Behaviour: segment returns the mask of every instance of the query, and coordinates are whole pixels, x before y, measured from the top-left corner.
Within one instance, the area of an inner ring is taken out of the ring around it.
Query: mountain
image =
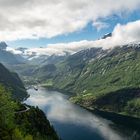
[[[68,74],[74,76],[78,76],[80,73],[82,69],[85,65],[87,61],[91,60],[98,56],[99,57],[100,55],[105,53],[107,51],[105,51],[100,48],[92,48],[90,49],[84,50],[69,56],[61,57],[60,59],[56,59],[56,61],[48,61],[48,64],[45,65],[45,64],[41,67],[37,68],[32,74],[36,76],[39,80],[40,81],[50,78],[52,76],[59,79],[59,75],[61,76],[62,72],[64,75],[63,74],[63,78],[65,74],[68,75]],[[54,56],[52,57],[59,58],[59,56],[58,56]],[[53,58],[49,59],[47,60],[53,60],[51,59]],[[58,70],[61,69],[61,71]],[[67,76],[66,78],[68,78]],[[65,84],[67,84],[66,82]]]
[[[44,55],[39,55],[33,54],[35,55],[29,55],[27,59],[29,60],[29,63],[33,65],[34,63],[34,65],[38,65],[39,64],[41,66],[49,64],[57,64],[55,63],[59,62],[63,60],[71,54],[67,53],[65,54],[67,55],[55,55],[57,54],[47,55],[48,54]]]
[[[24,71],[25,68],[25,71],[28,65],[28,60],[19,54],[16,54],[6,48],[9,46],[4,42],[0,42],[0,63],[1,63],[5,66],[11,71],[13,71],[19,74],[20,74],[20,71]],[[22,49],[21,47],[20,51]]]
[[[0,62],[6,65],[20,64],[25,62],[25,59],[21,56],[17,54],[14,54],[6,50],[7,46],[8,45],[4,42],[0,42]]]
[[[0,50],[6,50],[7,46],[8,45],[4,42],[0,42]]]
[[[51,64],[55,64],[63,60],[71,54],[68,53],[65,55],[60,56],[62,55],[59,56],[59,55],[52,54],[54,55],[48,56],[43,62],[42,60],[42,65]]]
[[[101,39],[105,39],[112,36],[112,33],[108,33],[104,35]]]
[[[27,49],[28,48],[18,47],[20,48],[16,48],[16,50],[21,51],[23,54]]]
[[[17,74],[13,73],[10,73],[1,63],[0,66],[0,121],[1,119],[0,126],[0,139],[3,140],[49,140],[47,139],[54,140],[59,140],[59,138],[56,133],[54,129],[51,125],[49,121],[43,111],[41,111],[38,107],[34,107],[28,106],[20,102],[21,100],[22,102],[25,97],[27,97],[27,94],[23,85]]]
[[[26,97],[27,97],[26,89],[25,89],[23,84],[19,77],[16,73],[12,73],[0,63],[0,84],[4,85],[5,87],[9,89],[12,93],[12,97],[15,99],[22,100]]]
[[[1,49],[0,52],[0,62],[6,64],[15,64],[19,63],[19,62],[15,55],[11,53],[6,51],[6,50]]]
[[[18,140],[49,140],[47,139],[54,140],[59,140],[59,138],[56,133],[54,129],[51,125],[49,121],[43,111],[41,111],[38,107],[34,107],[28,106],[20,102],[24,100],[28,95],[24,86],[18,75],[15,73],[10,72],[4,65],[0,63],[0,139],[3,140],[11,140],[9,139]],[[0,51],[5,52],[6,52],[6,44],[4,48],[4,45],[3,45]],[[11,59],[11,57],[9,58],[6,59]],[[9,62],[9,61],[6,61],[6,63]],[[10,62],[12,65],[11,60]],[[14,63],[15,65],[15,60]]]
[[[83,106],[92,108],[96,107],[102,109],[119,113],[122,113],[140,117],[138,110],[140,109],[140,88],[139,90],[140,82],[140,77],[139,79],[140,71],[140,43],[136,44],[128,44],[123,46],[119,46],[112,49],[107,50],[103,50],[100,48],[93,48],[81,51],[70,56],[64,60],[52,65],[53,70],[49,70],[50,65],[46,65],[45,68],[41,67],[34,75],[35,77],[39,79],[41,83],[45,84],[46,86],[50,86],[56,89],[62,90],[69,93],[72,93],[73,96],[71,100]],[[129,107],[132,106],[132,109]]]

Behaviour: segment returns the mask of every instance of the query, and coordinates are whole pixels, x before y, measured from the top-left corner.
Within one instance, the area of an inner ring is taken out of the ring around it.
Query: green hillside
[[[112,111],[125,114],[130,114],[134,116],[140,117],[140,116],[137,112],[140,108],[140,103],[139,105],[140,97],[139,89],[140,85],[140,51],[139,44],[133,44],[131,45],[126,45],[122,47],[117,47],[111,50],[107,50],[105,51],[101,49],[97,50],[86,50],[75,54],[69,57],[65,60],[60,62],[55,65],[56,67],[55,71],[52,71],[52,73],[49,73],[50,77],[46,77],[46,74],[41,76],[42,77],[41,82],[47,86],[50,86],[56,89],[60,89],[68,92],[75,93],[71,100],[83,106],[92,108],[97,107],[105,110]],[[118,104],[118,109],[112,107],[113,103],[109,102],[106,102],[107,99],[110,100],[114,99],[114,104]],[[102,106],[99,105],[100,101],[101,101],[107,103]],[[134,110],[129,110],[130,106],[133,106]],[[36,76],[40,75],[39,71]],[[91,53],[89,56],[89,52]],[[134,91],[137,90],[137,92]]]
[[[25,98],[27,95],[25,88],[22,82],[16,73],[12,73],[1,64],[0,65],[0,83],[4,85],[4,86],[9,88],[9,91],[10,89],[12,93],[12,97],[15,99],[21,100]]]
[[[59,139],[55,131],[47,119],[44,113],[37,107],[32,107],[28,106],[29,109],[26,112],[26,105],[21,104],[19,101],[22,101],[25,97],[26,99],[27,95],[26,91],[22,82],[16,73],[12,73],[8,70],[1,64],[0,65],[0,140],[57,140]]]
[[[50,124],[45,115],[39,108],[35,107],[29,107],[29,110],[25,112],[19,112],[26,109],[25,106],[20,104],[20,103],[13,101],[11,97],[10,96],[11,93],[5,88],[1,85],[0,86],[0,129],[0,140],[57,140],[59,139],[56,133],[53,128]]]
[[[17,54],[13,54],[12,52],[6,50],[8,45],[4,42],[0,42],[0,62],[4,64],[4,65],[8,65],[21,64],[25,62],[25,59],[21,56]]]

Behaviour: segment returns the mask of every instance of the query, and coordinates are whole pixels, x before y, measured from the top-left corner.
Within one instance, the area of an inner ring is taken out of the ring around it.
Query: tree
[[[15,110],[17,106],[15,102],[11,100],[10,94],[9,91],[7,91],[1,84],[0,86],[0,127],[3,128],[12,128],[14,124],[14,120]]]

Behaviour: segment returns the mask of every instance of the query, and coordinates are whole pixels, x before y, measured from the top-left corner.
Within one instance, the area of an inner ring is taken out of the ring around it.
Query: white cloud
[[[66,43],[50,44],[45,48],[35,48],[26,50],[26,54],[31,54],[32,52],[36,52],[38,56],[39,55],[53,55],[51,54],[64,55],[66,51],[72,54],[81,50],[94,47],[103,47],[103,49],[106,49],[114,47],[114,46],[127,44],[132,42],[136,42],[140,41],[140,20],[137,21],[128,23],[129,24],[123,25],[118,24],[114,29],[112,33],[112,36],[105,39],[102,39],[94,41],[90,41],[84,40],[77,42]]]
[[[101,136],[102,136],[107,140],[111,140],[115,138],[115,140],[122,140],[122,139],[119,134],[117,134],[115,130],[111,128],[110,123],[107,121],[91,113],[87,112],[85,111],[87,110],[81,110],[77,105],[77,107],[69,102],[64,95],[58,92],[50,91],[46,91],[46,89],[40,89],[36,92],[35,90],[31,89],[27,91],[30,95],[30,97],[24,102],[27,104],[31,105],[38,106],[45,112],[47,116],[50,121],[55,121],[57,122],[70,124],[79,125],[82,127],[89,128],[94,132],[94,131],[100,134],[101,132]]]
[[[7,47],[6,50],[7,51],[8,51],[14,54],[22,54],[22,52],[11,47]]]
[[[117,14],[119,15],[124,12],[126,13],[131,12],[135,9],[139,8],[140,6],[140,0],[116,0],[118,1],[110,0],[55,0],[4,0],[0,0],[0,20],[1,18],[0,27],[0,39],[3,40],[13,40],[31,38],[47,37],[47,38],[62,34],[67,34],[72,32],[77,31],[83,28],[90,22],[94,22],[99,21],[100,18],[103,18],[109,16],[113,14]]]
[[[103,49],[107,49],[112,48],[119,45],[122,45],[135,42],[140,42],[140,20],[137,20],[137,21],[126,23],[128,24],[123,25],[117,24],[112,33],[112,36],[105,39],[102,39],[94,41],[83,40],[78,42],[62,43],[52,44],[48,44],[46,47],[42,48],[30,48],[26,50],[25,51],[24,55],[28,55],[29,56],[34,54],[35,56],[46,55],[54,55],[52,54],[61,55],[65,55],[66,53],[67,52],[71,54],[75,54],[74,53],[79,51],[85,49],[96,47],[102,47]],[[14,49],[12,48],[8,50],[14,52]],[[19,51],[15,51],[15,53],[20,53]]]
[[[109,24],[104,22],[99,21],[95,21],[94,23],[93,21],[93,26],[97,28],[97,31],[100,31],[102,29],[110,27],[109,26]]]

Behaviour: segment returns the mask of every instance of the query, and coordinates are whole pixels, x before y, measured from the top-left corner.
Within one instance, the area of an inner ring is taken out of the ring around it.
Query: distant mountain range
[[[20,102],[23,101],[28,97],[28,95],[24,86],[18,75],[18,74],[9,71],[4,65],[0,63],[0,121],[1,119],[0,128],[0,139],[3,140],[15,139],[14,140],[20,139],[25,140],[29,139],[33,140],[34,138],[44,140],[48,139],[55,140],[59,140],[59,139],[54,129],[50,124],[49,120],[48,120],[43,112],[38,107],[28,106],[28,110],[26,105]],[[8,51],[7,53],[2,53],[7,51],[4,45],[1,48],[1,53],[7,57],[7,59],[11,59],[15,55],[8,55]],[[12,63],[17,65],[16,61],[12,61],[8,60],[6,61],[2,61],[7,64],[7,61],[12,67]],[[18,65],[21,64],[22,66],[22,63],[18,63]],[[1,43],[1,44],[4,44],[5,43]],[[33,130],[34,132],[31,131]]]
[[[140,43],[130,43],[128,44],[114,47],[109,49],[97,48],[91,48],[80,51],[73,54],[67,53],[67,55],[43,55],[37,56],[33,52],[30,57],[26,57],[27,62],[26,60],[23,64],[15,54],[6,51],[5,47],[0,50],[4,56],[0,55],[0,62],[9,63],[8,68],[19,73],[23,80],[27,82],[24,83],[39,83],[51,88],[64,91],[71,94],[73,97],[70,99],[74,102],[88,108],[96,108],[106,110],[129,115],[137,117],[140,117],[140,80],[139,76],[140,74]],[[111,33],[105,35],[102,39],[108,38],[112,35]],[[24,52],[27,48],[19,48],[19,50]],[[19,57],[25,58],[21,53]]]
[[[17,74],[13,72],[11,72],[3,65],[9,65],[22,64],[24,61],[21,56],[13,54],[14,53],[9,52],[6,50],[7,46],[8,45],[4,42],[0,42],[0,84],[4,85],[4,86],[10,90],[11,90],[12,94],[12,97],[15,99],[21,100],[25,98],[27,95],[26,90],[22,82]]]
[[[112,33],[108,33],[104,35],[101,39],[105,39],[112,36]]]
[[[24,63],[25,61],[25,60],[21,55],[13,54],[13,53],[6,50],[7,46],[8,45],[4,42],[0,42],[0,62],[4,64],[12,64],[10,65]]]
[[[47,87],[51,87],[51,88],[64,91],[74,96],[71,99],[71,100],[83,106],[88,108],[92,108],[96,107],[101,109],[135,116],[140,117],[140,87],[139,89],[140,83],[140,77],[139,79],[140,71],[140,44],[127,44],[129,45],[119,46],[112,49],[104,50],[101,48],[93,48],[81,51],[69,56],[62,60],[54,64],[48,64],[43,66],[35,71],[31,74],[34,80],[36,79]],[[130,105],[132,108],[131,110]]]
[[[55,52],[51,54],[47,53],[46,54],[44,53],[45,49],[45,48],[42,47],[33,49],[20,47],[18,48],[13,48],[11,49],[5,42],[1,42],[0,44],[0,48],[1,54],[0,61],[7,64],[15,64],[22,63],[26,61],[29,61],[29,63],[36,65],[40,64],[41,65],[52,63],[55,63],[59,61],[64,59],[66,57],[72,54],[73,53],[69,50],[65,50],[63,54],[61,55],[55,53]],[[105,39],[112,36],[112,33],[107,33],[109,34],[105,34],[101,39]],[[75,53],[79,51],[78,50],[76,51],[75,52]],[[40,53],[37,52],[39,51]],[[46,48],[47,50],[47,47]]]

